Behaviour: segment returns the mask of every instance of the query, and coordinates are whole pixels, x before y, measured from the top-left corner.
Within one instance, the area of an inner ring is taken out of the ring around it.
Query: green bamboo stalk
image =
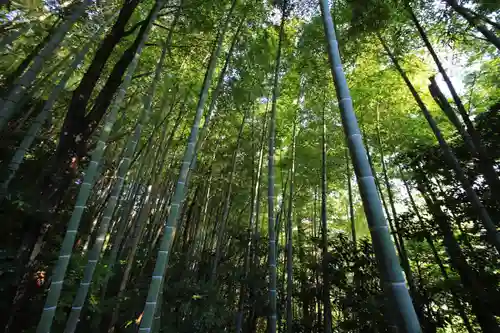
[[[347,138],[350,152],[358,182],[358,184],[371,234],[374,248],[384,289],[388,296],[392,300],[398,315],[401,329],[407,333],[414,333],[421,332],[420,325],[410,297],[394,246],[390,236],[382,208],[366,153],[353,107],[350,93],[342,66],[339,50],[332,18],[327,0],[320,0],[320,4],[322,15],[332,76],[334,81],[341,114],[344,131]]]
[[[46,300],[42,315],[37,328],[37,333],[46,333],[50,332],[57,305],[64,281],[66,271],[71,255],[78,227],[94,182],[98,165],[104,153],[104,149],[117,115],[125,96],[126,92],[136,68],[149,31],[161,8],[163,3],[156,2],[148,20],[148,27],[142,37],[139,45],[132,61],[126,71],[124,80],[120,86],[119,90],[109,114],[106,118],[95,149],[93,153],[77,198],[75,207],[70,220],[61,248],[58,260],[53,274],[50,288]]]
[[[261,202],[262,186],[261,186],[263,174],[263,170],[265,150],[265,136],[269,129],[269,119],[268,115],[269,111],[269,101],[266,105],[266,108],[264,116],[264,125],[262,129],[258,161],[257,174],[257,181],[255,187],[256,192],[255,203],[255,210],[252,217],[253,221],[252,222],[254,226],[252,237],[252,252],[251,265],[252,270],[257,270],[260,263],[259,258],[257,251],[258,245],[260,241],[260,234],[261,224],[260,220],[261,212],[260,214]],[[252,288],[252,292],[254,291]]]
[[[491,333],[498,332],[500,328],[494,314],[494,308],[490,304],[487,290],[481,280],[478,272],[469,265],[456,237],[452,226],[447,215],[442,210],[440,203],[435,194],[429,185],[430,181],[425,174],[419,174],[417,179],[417,188],[421,194],[440,231],[445,249],[450,259],[450,264],[459,274],[462,286],[469,290],[468,295],[472,310],[476,317],[478,323],[484,333]]]
[[[52,36],[52,35],[63,20],[62,18],[58,18],[52,23],[50,28],[47,29],[47,34],[40,42],[35,45],[25,57],[18,62],[16,61],[12,67],[13,67],[9,74],[5,78],[5,85],[7,89],[6,94],[10,91],[9,90],[16,81],[29,67],[29,66],[35,58],[43,49],[47,44]]]
[[[255,133],[254,129],[255,119],[255,108],[252,113],[251,125],[251,136],[252,140],[251,149],[251,176],[252,176],[250,192],[251,203],[250,206],[248,227],[246,231],[246,236],[247,238],[245,248],[245,254],[243,266],[243,275],[240,281],[240,286],[239,295],[236,318],[235,331],[237,333],[241,333],[243,322],[243,309],[245,302],[248,285],[248,276],[250,268],[250,262],[252,255],[251,253],[252,249],[252,232],[254,219],[253,216],[255,210],[257,190],[257,181],[255,175]],[[265,135],[265,123],[262,130]]]
[[[327,151],[326,128],[325,107],[322,108],[322,127],[321,150],[322,150],[321,157],[321,250],[322,248],[321,258],[323,281],[323,294],[322,296],[324,308],[323,317],[323,333],[331,333],[332,329],[332,316],[331,311],[330,288],[330,279],[328,275],[328,261],[327,263],[328,245],[327,218],[327,193],[328,189],[327,180]]]
[[[205,75],[197,106],[192,128],[184,154],[178,179],[171,202],[169,214],[165,226],[165,230],[161,242],[147,297],[139,330],[141,332],[150,332],[156,310],[158,297],[162,286],[171,248],[177,227],[182,202],[186,193],[185,184],[188,174],[190,165],[194,156],[200,123],[212,78],[222,46],[225,34],[237,0],[233,0],[228,14],[217,37],[209,62]]]
[[[133,136],[129,138],[123,157],[119,165],[115,182],[109,199],[105,209],[97,236],[92,249],[89,255],[82,279],[69,316],[64,333],[73,333],[76,329],[82,308],[83,308],[97,263],[100,257],[105,236],[108,230],[111,219],[121,192],[125,177],[129,169],[130,163],[133,156],[142,133],[142,127],[148,120],[150,116],[152,105],[152,98],[161,74],[161,70],[169,47],[169,43],[165,43],[159,60],[157,64],[154,77],[145,96],[144,107],[141,113],[140,118],[135,127]]]
[[[216,247],[213,264],[212,265],[211,283],[214,284],[217,276],[217,268],[221,253],[221,246],[224,241],[224,237],[225,229],[227,222],[229,214],[232,192],[233,181],[234,175],[236,171],[236,167],[237,155],[239,151],[243,131],[247,116],[248,111],[247,109],[244,113],[242,121],[239,129],[236,146],[235,150],[233,152],[232,161],[232,165],[228,181],[228,186],[224,203],[223,213],[221,223],[218,229]]]
[[[42,69],[45,62],[59,47],[62,41],[73,25],[84,13],[86,9],[90,4],[91,0],[84,0],[73,12],[68,19],[57,28],[47,44],[33,60],[32,64],[14,83],[12,88],[5,99],[0,100],[0,131],[2,131],[14,114],[18,108],[17,105],[27,90],[34,81]]]
[[[196,143],[193,156],[189,168],[188,174],[184,185],[187,190],[189,186],[191,178],[196,168],[198,154],[202,149],[205,142],[209,134],[214,122],[212,119],[216,116],[216,109],[218,98],[223,88],[224,78],[226,77],[226,73],[228,69],[236,46],[238,41],[241,30],[245,21],[247,12],[245,11],[244,17],[242,18],[234,35],[229,49],[225,58],[224,64],[219,74],[216,86],[212,93],[209,106],[204,118],[204,122],[199,134],[199,138]],[[213,269],[210,278],[215,280],[216,267],[218,260],[217,256],[221,254],[217,254],[214,258]],[[216,252],[217,250],[217,242],[216,244]],[[180,204],[183,205],[184,201]]]
[[[290,170],[289,170],[284,184],[281,189],[281,198],[278,203],[278,206],[276,210],[276,214],[274,226],[275,230],[276,248],[276,262],[279,263],[281,254],[283,252],[281,249],[280,244],[286,242],[286,224],[284,228],[283,228],[281,222],[283,221],[282,217],[285,212],[286,208],[287,196],[288,191],[287,190],[288,182],[290,178]],[[281,233],[282,229],[285,230],[285,236]],[[282,248],[286,253],[286,244]],[[280,184],[283,184],[283,177],[281,177]],[[285,266],[285,259],[283,259],[284,264]],[[268,265],[268,262],[265,263]],[[279,322],[279,316],[278,319]]]
[[[473,158],[474,163],[483,174],[497,203],[500,203],[500,186],[495,185],[498,181],[498,177],[491,161],[480,141],[476,140],[475,144],[471,135],[467,130],[459,119],[457,115],[445,96],[438,86],[433,75],[430,79],[430,83],[428,87],[431,94],[436,102],[454,126],[462,138],[466,148],[470,153]],[[475,135],[478,136],[477,130],[473,129],[475,131]],[[476,146],[476,143],[480,146],[479,150]]]
[[[132,233],[131,236],[130,252],[127,258],[125,267],[122,274],[122,277],[118,291],[116,304],[113,310],[109,325],[108,332],[112,333],[118,320],[121,302],[125,290],[129,281],[133,266],[135,256],[139,247],[140,240],[142,239],[143,232],[146,225],[146,222],[149,216],[149,212],[151,207],[151,203],[157,192],[157,188],[156,184],[148,186],[144,201]]]
[[[208,110],[205,115],[203,126],[200,131],[199,138],[196,143],[194,155],[190,165],[185,187],[189,187],[190,179],[196,168],[198,152],[202,150],[205,141],[209,134],[214,122],[213,118],[217,115],[216,110],[218,98],[223,88],[224,78],[226,77],[226,73],[229,67],[234,51],[238,41],[241,30],[245,21],[247,12],[246,11],[243,18],[242,18],[234,35],[229,49],[225,58],[224,64],[219,74],[216,86],[211,95],[211,101],[209,105]]]
[[[373,163],[370,150],[370,147],[367,142],[366,137],[364,125],[362,130],[363,136],[363,142],[366,148],[367,158],[374,178],[376,189],[377,187],[382,204],[389,227],[390,233],[394,236],[393,239],[397,252],[400,258],[403,256],[401,250],[399,243],[399,240],[396,236],[395,238],[396,230],[393,219],[391,216],[385,197],[381,184]]]
[[[257,260],[256,249],[257,245],[258,219],[260,206],[261,180],[264,155],[265,137],[267,130],[268,111],[267,104],[265,113],[264,115],[263,124],[260,136],[257,161],[257,169],[251,195],[252,199],[249,221],[248,239],[244,270],[244,276],[240,290],[240,298],[238,306],[238,311],[236,321],[236,333],[241,333],[243,322],[243,307],[245,300],[247,289],[245,285],[249,272],[257,266]],[[254,167],[252,167],[252,173],[254,173]]]
[[[275,63],[273,86],[272,100],[269,125],[268,163],[268,226],[269,248],[268,256],[269,274],[269,298],[270,312],[268,318],[268,327],[270,333],[275,333],[277,326],[277,312],[276,301],[277,297],[276,284],[276,277],[277,273],[276,268],[276,233],[274,220],[275,218],[275,196],[274,189],[275,185],[274,164],[276,125],[276,108],[279,91],[279,79],[282,45],[284,37],[284,31],[286,19],[287,0],[284,0],[282,4],[280,29],[279,36],[277,53]]]
[[[348,205],[349,215],[351,227],[351,232],[352,240],[355,246],[357,242],[356,231],[355,219],[354,212],[353,195],[352,190],[351,175],[350,166],[349,153],[348,148],[346,143],[345,155],[346,165],[346,170],[348,190]]]
[[[286,257],[287,286],[286,299],[286,329],[287,333],[293,333],[293,324],[292,326],[293,318],[292,308],[293,288],[293,250],[292,237],[294,208],[293,203],[294,193],[295,171],[296,145],[297,129],[296,131],[297,123],[297,111],[295,114],[292,133],[292,157],[291,155],[292,163],[290,173],[290,183],[288,200],[287,223],[287,231],[286,244],[287,248]],[[303,98],[300,95],[299,101]],[[302,88],[300,94],[302,96]]]
[[[134,180],[130,183],[131,185],[126,198],[124,201],[123,206],[122,215],[115,224],[118,224],[116,232],[112,244],[111,251],[107,259],[108,266],[108,270],[106,275],[102,283],[100,292],[101,296],[101,301],[104,300],[107,290],[108,283],[113,273],[114,266],[117,260],[118,255],[124,238],[126,233],[129,222],[129,218],[132,209],[136,200],[134,199],[138,196],[139,186],[139,181],[140,173],[138,172]]]
[[[388,195],[389,205],[390,205],[395,227],[395,233],[394,238],[397,238],[400,251],[399,255],[409,288],[411,295],[415,302],[417,315],[420,321],[424,323],[428,323],[422,310],[422,307],[420,299],[420,295],[415,283],[412,272],[402,233],[401,226],[398,219],[392,188],[388,175],[387,168],[384,155],[382,142],[379,125],[379,113],[377,107],[377,123],[376,128],[380,159],[381,163],[385,186]]]
[[[212,191],[213,168],[210,168],[208,179],[206,180],[204,185],[205,191],[203,204],[200,213],[201,217],[200,226],[196,235],[195,238],[201,240],[196,243],[196,247],[191,251],[191,257],[196,258],[199,252],[201,257],[201,252],[203,249],[203,241],[206,237],[207,231],[206,219]],[[195,263],[199,265],[199,262]],[[212,157],[212,161],[214,160]]]
[[[153,322],[151,330],[151,333],[157,333],[160,331],[161,319],[161,313],[162,307],[161,307],[163,300],[164,295],[163,297],[164,286],[163,288],[164,281],[163,281],[160,287],[160,293],[158,297],[158,301],[159,305],[156,310],[155,316]]]
[[[41,128],[51,112],[53,107],[61,92],[65,87],[67,82],[77,67],[84,59],[96,37],[99,36],[106,25],[104,24],[89,40],[84,46],[76,55],[66,71],[59,81],[58,85],[53,89],[41,112],[36,117],[15,153],[8,166],[9,173],[7,177],[0,186],[0,203],[6,195],[10,183],[15,176],[20,166],[23,161],[27,151],[31,146]]]
[[[164,148],[158,164],[161,167],[157,170],[158,176],[162,172],[162,167],[166,160],[167,153],[170,149],[175,133],[177,133],[177,129],[180,124],[181,120],[185,115],[184,109],[186,104],[189,93],[186,93],[185,100],[180,110],[176,119],[173,127],[170,131],[170,134],[168,138]],[[155,218],[152,224],[152,231],[151,235],[149,248],[148,253],[150,253],[155,247],[159,237],[160,236],[158,227],[160,226],[163,216],[160,214],[155,217]],[[172,189],[170,183],[174,181],[169,179],[164,191],[165,195],[163,206],[167,206],[162,210],[168,213],[168,208],[169,200],[171,199],[170,194]],[[171,166],[167,166],[167,170],[169,170]]]

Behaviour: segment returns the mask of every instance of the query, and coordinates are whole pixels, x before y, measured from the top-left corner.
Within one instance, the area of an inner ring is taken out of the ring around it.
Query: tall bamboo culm
[[[119,110],[124,99],[128,87],[132,79],[132,76],[138,64],[139,58],[148,36],[148,33],[161,8],[164,3],[156,2],[148,20],[148,26],[143,35],[133,59],[126,71],[124,79],[120,87],[110,112],[106,118],[94,152],[92,154],[91,161],[87,169],[77,197],[75,206],[64,237],[60,252],[54,271],[50,287],[43,310],[42,315],[36,330],[37,333],[48,333],[50,332],[57,305],[64,281],[66,271],[68,266],[81,218],[86,207],[86,204],[93,186],[99,163],[104,153],[106,142],[108,139]]]
[[[70,17],[61,24],[54,32],[43,49],[40,52],[33,60],[32,64],[14,83],[11,89],[4,100],[0,99],[0,131],[4,129],[8,122],[15,113],[17,109],[18,102],[23,98],[26,91],[34,82],[42,69],[47,59],[59,48],[62,41],[73,25],[84,13],[91,2],[90,0],[85,0],[76,7]]]
[[[27,151],[31,146],[41,128],[46,120],[50,115],[51,111],[59,96],[65,87],[75,70],[84,59],[88,52],[91,46],[108,24],[103,24],[98,30],[75,56],[68,68],[60,79],[56,87],[52,90],[48,99],[45,103],[43,109],[36,117],[8,165],[8,175],[0,186],[0,202],[2,201],[7,193],[10,183],[15,176],[20,166],[23,161]]]
[[[164,44],[160,58],[157,64],[154,77],[146,94],[144,106],[139,119],[134,130],[134,134],[129,138],[122,158],[118,167],[116,178],[111,194],[106,206],[93,247],[89,254],[83,277],[73,303],[69,317],[66,324],[65,333],[73,333],[76,329],[81,311],[84,305],[96,266],[99,259],[106,234],[123,186],[125,177],[129,169],[130,164],[142,132],[142,127],[148,120],[151,112],[152,104],[152,97],[155,91],[156,86],[159,80],[164,61],[169,46],[168,41]]]
[[[269,294],[270,312],[268,316],[268,327],[270,333],[275,333],[277,328],[277,276],[276,266],[277,264],[276,255],[277,250],[275,220],[275,195],[274,188],[275,184],[274,165],[275,140],[276,130],[276,107],[279,94],[279,77],[281,57],[282,47],[286,17],[287,5],[288,1],[284,0],[281,4],[281,20],[277,53],[276,57],[273,82],[273,88],[269,127],[268,162],[268,227],[269,247],[268,254],[269,276]]]
[[[397,323],[402,332],[411,333],[421,332],[420,325],[407,288],[402,270],[392,241],[374,180],[363,143],[343,69],[333,23],[329,7],[328,0],[320,0],[320,5],[326,39],[331,71],[337,94],[341,114],[342,122],[355,172],[365,212],[372,238],[373,245],[378,264],[383,287],[388,299],[392,300],[392,307],[397,313]]]
[[[161,241],[146,301],[143,312],[143,316],[139,328],[139,332],[150,332],[153,324],[154,316],[156,312],[158,298],[163,287],[163,281],[168,262],[171,247],[174,239],[183,200],[185,195],[185,185],[192,160],[194,156],[200,123],[212,78],[216,68],[217,60],[221,51],[222,45],[227,28],[237,1],[233,0],[229,11],[225,19],[217,36],[205,75],[196,110],[195,117],[183,158],[178,178],[170,205],[170,209]]]

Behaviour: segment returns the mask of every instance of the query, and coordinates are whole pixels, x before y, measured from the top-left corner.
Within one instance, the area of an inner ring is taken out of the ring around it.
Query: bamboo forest
[[[0,329],[7,333],[372,333],[500,333],[500,1],[487,0],[0,0]]]

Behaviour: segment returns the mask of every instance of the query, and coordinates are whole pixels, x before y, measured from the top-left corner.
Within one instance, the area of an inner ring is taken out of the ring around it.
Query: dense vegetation
[[[500,178],[500,2],[484,0],[318,0],[208,0],[0,1],[0,325],[7,332],[239,332],[402,332],[500,332]]]

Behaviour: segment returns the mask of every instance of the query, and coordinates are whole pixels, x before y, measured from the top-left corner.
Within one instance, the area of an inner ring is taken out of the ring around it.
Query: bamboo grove
[[[0,326],[7,332],[148,332],[323,333],[344,332],[500,332],[500,164],[500,3],[483,0],[218,0],[6,1],[0,2],[0,286]]]

